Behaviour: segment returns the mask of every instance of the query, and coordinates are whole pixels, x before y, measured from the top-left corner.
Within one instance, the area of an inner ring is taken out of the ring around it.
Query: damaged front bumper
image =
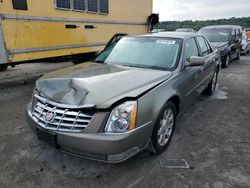
[[[116,134],[108,134],[103,132],[106,121],[109,114],[104,112],[96,113],[91,121],[90,125],[83,132],[79,133],[71,132],[67,132],[52,130],[47,130],[46,128],[42,127],[33,119],[30,105],[27,106],[26,117],[27,121],[33,131],[37,136],[39,140],[48,143],[56,148],[66,152],[86,158],[104,162],[114,163],[118,163],[123,161],[133,156],[141,151],[147,147],[150,139],[152,127],[152,121],[131,131],[126,133]]]

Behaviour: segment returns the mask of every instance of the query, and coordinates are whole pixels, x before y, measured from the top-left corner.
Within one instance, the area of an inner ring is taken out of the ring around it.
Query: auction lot
[[[67,154],[57,150],[37,140],[25,121],[25,108],[31,97],[35,81],[41,75],[52,70],[72,65],[72,63],[45,63],[21,65],[0,74],[0,187],[96,187],[143,187],[196,188],[239,188],[250,187],[250,55],[242,56],[241,61],[233,61],[227,69],[222,69],[219,76],[219,85],[213,97],[200,96],[197,100],[178,120],[174,136],[167,150],[161,155],[157,156],[145,151],[125,162],[120,164],[107,164],[88,160]]]

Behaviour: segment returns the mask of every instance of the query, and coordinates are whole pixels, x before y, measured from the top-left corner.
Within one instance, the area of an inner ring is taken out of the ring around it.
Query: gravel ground
[[[219,77],[219,85],[213,98],[202,96],[179,118],[174,137],[167,150],[161,155],[157,156],[145,151],[125,162],[120,164],[106,164],[88,160],[66,154],[56,150],[45,144],[38,141],[26,123],[24,115],[26,105],[30,99],[35,80],[41,75],[49,71],[72,65],[71,63],[56,64],[52,63],[31,64],[21,65],[0,74],[0,187],[74,187],[101,188],[110,187],[142,187],[201,188],[246,188],[250,187],[250,87],[250,56],[243,56],[241,60],[232,62],[229,68],[222,70]],[[182,165],[187,164],[186,169]]]

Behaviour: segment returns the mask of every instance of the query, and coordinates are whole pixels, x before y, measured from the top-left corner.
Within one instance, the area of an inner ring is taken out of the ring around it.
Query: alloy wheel
[[[174,120],[174,113],[172,109],[168,108],[164,111],[164,112],[161,118],[160,122],[160,126],[158,131],[157,138],[159,145],[163,146],[167,144],[169,141],[173,132]]]

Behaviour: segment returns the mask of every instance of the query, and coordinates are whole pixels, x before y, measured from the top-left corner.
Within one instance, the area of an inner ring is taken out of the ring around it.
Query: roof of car
[[[163,37],[168,38],[166,37],[173,38],[186,39],[196,36],[200,36],[200,34],[188,32],[158,32],[160,33],[155,33],[143,35],[139,35],[145,37],[160,37],[165,38]]]
[[[230,29],[235,28],[241,29],[241,26],[235,25],[214,25],[210,26],[207,26],[200,29],[212,29],[219,28],[224,29],[222,28],[226,29]]]

